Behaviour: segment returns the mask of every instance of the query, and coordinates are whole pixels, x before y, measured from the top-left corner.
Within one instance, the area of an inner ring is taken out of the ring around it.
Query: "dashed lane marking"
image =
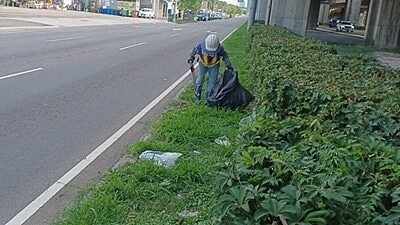
[[[33,69],[29,70],[16,73],[8,75],[2,76],[0,77],[0,81],[1,80],[14,77],[27,74],[30,73],[31,73],[42,70],[43,68],[40,67],[40,68]]]
[[[119,49],[120,51],[135,47],[147,44],[146,42],[142,42],[137,44],[136,44],[124,47],[123,47]]]

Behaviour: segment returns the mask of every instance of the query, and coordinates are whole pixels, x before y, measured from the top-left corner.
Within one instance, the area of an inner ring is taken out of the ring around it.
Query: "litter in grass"
[[[245,117],[240,120],[240,125],[242,125],[242,126],[247,124],[251,122],[253,120],[253,116],[252,115],[248,115],[250,116]]]
[[[243,126],[253,121],[254,119],[255,117],[256,119],[257,114],[255,109],[253,108],[252,114],[248,116],[241,119],[239,123],[239,124]]]
[[[184,218],[193,217],[198,215],[198,212],[191,212],[187,210],[185,210],[179,213],[180,218],[181,217]]]
[[[201,152],[199,151],[193,151],[193,154],[196,155],[201,155]]]
[[[166,167],[172,167],[175,165],[175,161],[183,154],[179,153],[173,152],[168,152],[152,151],[148,150],[146,151],[145,151],[139,155],[139,159],[144,160],[151,160],[155,162],[156,162],[156,164],[165,166]]]
[[[221,137],[220,137],[216,139],[215,138],[215,143],[219,145],[226,146],[230,146],[230,142],[228,138],[229,137],[223,136]]]

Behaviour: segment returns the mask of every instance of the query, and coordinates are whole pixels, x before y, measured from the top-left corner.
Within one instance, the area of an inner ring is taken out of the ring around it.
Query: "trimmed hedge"
[[[214,209],[221,224],[352,224],[385,224],[389,225],[400,224],[400,71],[396,71],[381,65],[373,59],[362,57],[339,56],[332,47],[321,42],[298,36],[286,29],[255,24],[248,33],[250,50],[250,68],[254,81],[256,99],[253,112],[248,123],[242,126],[238,141],[241,147],[218,177],[219,201]]]

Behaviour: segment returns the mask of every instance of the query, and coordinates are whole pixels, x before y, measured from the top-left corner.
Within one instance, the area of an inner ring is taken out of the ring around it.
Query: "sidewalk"
[[[400,54],[395,53],[383,52],[377,52],[375,53],[377,60],[378,60],[382,62],[384,64],[396,69],[400,69]]]
[[[167,23],[163,20],[146,19],[127,17],[79,11],[63,10],[35,9],[12,7],[8,7],[0,6],[0,30],[8,29],[29,28],[59,27],[95,26],[102,25],[134,24],[141,23]]]

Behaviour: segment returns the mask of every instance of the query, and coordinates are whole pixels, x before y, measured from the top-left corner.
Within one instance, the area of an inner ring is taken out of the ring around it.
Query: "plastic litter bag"
[[[218,83],[214,86],[209,95],[207,99],[208,106],[213,107],[223,107],[233,109],[231,110],[241,109],[247,106],[254,98],[249,91],[244,88],[239,82],[238,76],[237,72],[229,70],[225,70],[223,76],[219,79]]]
[[[166,167],[172,167],[175,165],[175,161],[183,154],[174,152],[169,152],[151,151],[147,150],[139,155],[139,159],[144,160],[151,160],[155,161],[158,165],[162,165]]]
[[[252,113],[248,116],[241,119],[239,123],[242,127],[243,126],[252,122],[257,116],[257,112],[255,108],[254,107]]]
[[[230,146],[230,142],[228,138],[229,137],[223,136],[221,137],[220,137],[216,139],[215,138],[215,143],[219,145],[226,146]]]
[[[181,212],[178,214],[180,217],[187,219],[186,218],[198,216],[196,215],[200,214],[196,211],[192,212],[192,211],[185,210]]]

